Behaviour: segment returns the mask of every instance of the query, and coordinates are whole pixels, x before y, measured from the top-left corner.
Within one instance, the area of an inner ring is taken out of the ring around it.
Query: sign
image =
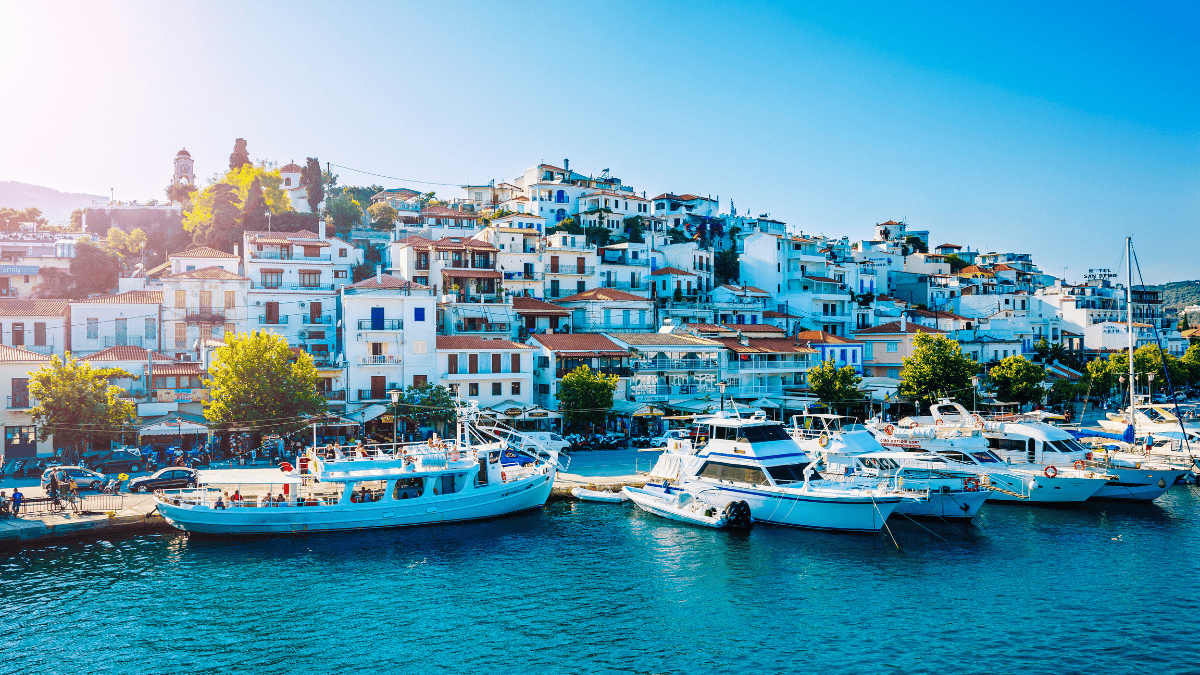
[[[548,416],[548,413],[544,411],[540,411],[536,412],[530,412],[525,415],[529,418],[544,418]]]
[[[1093,269],[1089,269],[1087,275],[1086,273],[1085,278],[1090,280],[1109,279],[1117,278],[1115,277],[1119,276],[1110,269],[1098,268]]]
[[[380,418],[380,422],[387,424],[391,424],[395,422],[395,417],[392,415],[385,415]]]
[[[668,399],[666,395],[648,395],[644,396],[635,396],[640,402],[666,402]]]
[[[0,265],[0,276],[17,276],[28,275],[32,276],[38,274],[39,270],[39,266],[11,265]]]
[[[505,410],[504,414],[510,417],[517,417],[521,415],[523,411],[522,408],[512,407]]]
[[[920,441],[914,440],[886,439],[876,438],[876,439],[882,446],[890,446],[904,448],[921,448]]]

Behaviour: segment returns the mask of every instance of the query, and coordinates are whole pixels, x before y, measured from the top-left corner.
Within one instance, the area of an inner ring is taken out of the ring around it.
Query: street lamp
[[[721,411],[724,412],[724,393],[727,385],[726,381],[720,381],[716,383],[720,394],[720,399]]]
[[[388,392],[392,401],[393,431],[393,446],[395,446],[397,442],[398,411],[397,407],[401,393],[400,389],[393,389]]]
[[[1155,373],[1152,372],[1147,374],[1148,376],[1147,402],[1148,404],[1150,398],[1152,394],[1152,383],[1155,377]]]
[[[973,412],[977,411],[977,393],[980,381],[979,375],[975,375],[970,378],[972,384],[973,398]]]

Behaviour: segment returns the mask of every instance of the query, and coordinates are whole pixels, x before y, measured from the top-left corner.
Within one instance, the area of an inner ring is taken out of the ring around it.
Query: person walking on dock
[[[57,471],[51,473],[47,488],[47,496],[56,502],[58,499],[58,492],[59,486],[58,482]]]
[[[24,500],[24,495],[19,490],[19,488],[14,488],[12,498],[12,516],[17,517]]]

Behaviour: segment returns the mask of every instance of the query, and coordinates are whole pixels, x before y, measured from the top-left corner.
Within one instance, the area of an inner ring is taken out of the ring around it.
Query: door
[[[119,318],[114,321],[115,339],[115,345],[128,345],[128,333],[127,318]],[[36,342],[36,332],[35,330],[35,344]]]
[[[384,326],[384,307],[371,307],[371,330],[383,330]]]
[[[200,291],[200,310],[202,315],[207,315],[212,313],[212,291]]]
[[[493,353],[491,356],[491,373],[502,373],[502,355],[499,353]]]
[[[322,305],[320,302],[310,302],[310,323],[315,324],[321,323]]]
[[[377,400],[386,398],[386,376],[371,376],[371,399]]]
[[[577,274],[585,274],[585,257],[577,257]]]
[[[279,303],[275,301],[268,301],[265,305],[265,321],[269,324],[279,324]]]
[[[553,273],[557,273],[559,270],[559,256],[551,256],[550,264],[551,268],[550,271]]]
[[[468,355],[468,374],[478,374],[478,353],[472,353]]]

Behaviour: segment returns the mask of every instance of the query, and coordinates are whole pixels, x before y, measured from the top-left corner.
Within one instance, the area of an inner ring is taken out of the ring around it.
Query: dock
[[[117,510],[75,513],[70,510],[45,513],[38,512],[0,519],[0,550],[12,549],[38,545],[61,540],[80,538],[98,539],[114,535],[137,534],[171,529],[158,514],[152,495],[126,495],[120,500],[122,506]]]
[[[548,501],[577,500],[571,493],[572,489],[578,487],[594,490],[619,492],[625,486],[643,488],[647,481],[647,476],[640,474],[605,476],[584,476],[567,473],[559,473],[556,479]]]

